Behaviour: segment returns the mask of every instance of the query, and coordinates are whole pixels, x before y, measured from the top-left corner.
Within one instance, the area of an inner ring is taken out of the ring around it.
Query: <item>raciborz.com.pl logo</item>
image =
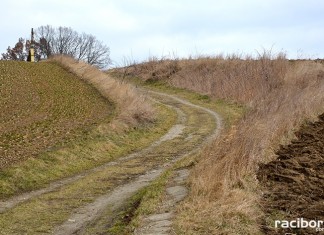
[[[316,230],[317,232],[322,231],[324,231],[324,224],[323,220],[309,220],[302,218],[296,218],[298,219],[287,221],[289,220],[275,220],[275,228],[294,228],[299,229],[312,228]]]

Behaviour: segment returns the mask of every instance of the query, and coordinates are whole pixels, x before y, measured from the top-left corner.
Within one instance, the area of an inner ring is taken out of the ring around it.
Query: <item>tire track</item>
[[[92,203],[80,209],[75,213],[64,223],[53,231],[55,235],[62,235],[83,234],[88,223],[97,219],[101,214],[105,208],[109,207],[112,212],[117,211],[125,202],[129,198],[137,191],[148,185],[162,174],[170,165],[170,163],[166,163],[161,167],[150,171],[145,174],[140,176],[134,180],[117,188],[111,192],[98,198]],[[187,101],[174,96],[158,92],[148,91],[151,94],[156,96],[165,97],[172,99],[177,102],[203,111],[208,113],[214,117],[216,125],[216,127],[211,135],[207,137],[203,143],[197,146],[189,152],[179,156],[171,161],[173,163],[184,157],[199,151],[202,146],[214,138],[218,136],[223,126],[221,117],[215,112],[206,108],[193,104]],[[169,226],[171,226],[171,222],[167,221]],[[160,138],[164,139],[165,137]]]
[[[72,211],[70,217],[63,223],[59,225],[55,221],[51,226],[52,230],[51,234],[82,234],[85,230],[90,222],[95,221],[100,217],[103,210],[108,208],[115,212],[124,204],[126,200],[138,190],[148,185],[174,163],[183,157],[198,152],[201,147],[217,136],[222,128],[222,121],[220,117],[217,113],[203,107],[196,105],[172,95],[165,94],[159,92],[147,91],[149,95],[159,102],[175,110],[178,116],[177,122],[169,129],[168,133],[163,136],[148,147],[144,149],[100,166],[83,172],[77,175],[51,183],[48,187],[13,197],[8,200],[0,202],[0,212],[5,213],[15,207],[19,208],[28,202],[38,200],[49,193],[56,194],[68,187],[72,186],[79,182],[87,181],[94,173],[98,174],[110,169],[112,166],[127,167],[128,162],[135,161],[141,164],[148,159],[147,165],[140,175],[130,177],[128,181],[124,181],[123,185],[114,186],[111,191],[98,195],[89,203],[79,207]],[[203,132],[198,132],[203,123],[199,122],[200,118],[216,125],[216,128],[208,128]],[[196,126],[190,126],[190,120],[195,120]],[[166,160],[158,160],[161,153]],[[117,214],[113,212],[112,217]],[[184,149],[181,143],[184,143]],[[174,152],[172,148],[176,148]],[[166,154],[170,154],[169,158]],[[187,151],[187,146],[190,146]],[[34,228],[34,226],[28,229]]]

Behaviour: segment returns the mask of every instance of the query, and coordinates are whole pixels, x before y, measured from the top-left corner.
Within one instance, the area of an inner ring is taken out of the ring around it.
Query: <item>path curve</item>
[[[172,230],[173,222],[176,212],[175,212],[177,204],[181,202],[187,196],[189,191],[186,186],[186,181],[189,176],[189,169],[179,169],[174,172],[173,178],[168,179],[168,183],[164,191],[165,196],[162,200],[157,207],[159,211],[145,216],[142,218],[140,223],[133,233],[135,235],[165,235],[174,234]],[[203,107],[196,105],[190,103],[184,100],[174,97],[175,99],[193,107],[201,109],[210,114],[214,117],[217,123],[217,128],[215,128],[214,133],[209,137],[209,141],[213,139],[219,135],[222,128],[222,119],[219,114],[213,111]]]
[[[176,96],[154,91],[147,91],[148,94],[159,102],[174,109],[177,113],[178,118],[175,124],[169,129],[168,133],[163,136],[158,140],[152,143],[150,146],[139,151],[89,170],[83,172],[74,176],[59,180],[50,184],[45,188],[22,194],[11,198],[5,201],[0,201],[0,213],[5,212],[30,200],[37,198],[43,194],[51,193],[64,188],[63,186],[69,186],[84,178],[89,176],[93,173],[99,173],[110,168],[108,167],[122,165],[124,161],[133,160],[140,161],[144,155],[155,153],[160,148],[172,148],[168,141],[175,139],[180,137],[180,141],[186,141],[185,137],[189,137],[188,133],[196,134],[200,137],[189,142],[191,147],[185,151],[181,151],[177,150],[175,155],[169,157],[173,160],[163,161],[161,165],[156,165],[152,168],[147,168],[147,172],[135,178],[131,178],[128,182],[116,187],[111,191],[94,199],[94,201],[82,207],[76,209],[70,217],[63,223],[52,230],[55,234],[82,234],[89,222],[97,219],[105,208],[117,209],[132,195],[137,191],[149,184],[158,177],[175,162],[188,155],[198,152],[202,146],[206,144],[217,136],[223,127],[222,120],[220,116],[215,112],[206,108],[191,103]],[[207,128],[205,132],[198,131],[202,124],[198,125],[199,121],[194,121],[197,125],[192,128],[188,119],[190,117],[202,118],[202,120],[206,120],[210,123],[215,122],[215,128]],[[173,153],[166,151],[162,153]],[[182,146],[186,149],[186,144]],[[176,142],[181,145],[182,142]],[[188,131],[186,135],[184,131]]]
[[[157,169],[152,170],[130,182],[116,188],[111,192],[98,198],[93,202],[80,209],[76,212],[64,223],[55,229],[54,232],[55,235],[63,235],[82,234],[86,228],[87,224],[92,221],[99,217],[103,210],[109,206],[112,210],[116,210],[118,208],[123,205],[123,203],[135,193],[135,192],[148,185],[154,180],[160,176],[170,165],[170,163],[167,163]],[[178,102],[194,108],[202,110],[208,113],[214,117],[216,123],[216,127],[213,133],[207,138],[205,142],[188,153],[178,157],[170,162],[177,161],[184,157],[196,152],[202,147],[201,145],[205,144],[214,138],[219,135],[220,132],[223,127],[222,120],[219,114],[211,110],[191,103],[175,96],[159,92],[152,91],[148,91],[149,93],[170,98]],[[164,139],[167,137],[163,137],[160,139]]]
[[[178,97],[177,96],[159,92],[148,90],[147,91],[148,93],[155,94],[162,96],[168,97],[173,99],[181,103],[204,111],[208,113],[214,117],[215,119],[216,127],[213,134],[208,138],[211,139],[212,139],[218,136],[223,128],[223,120],[221,116],[216,112],[209,109],[192,103],[186,100],[182,99]]]

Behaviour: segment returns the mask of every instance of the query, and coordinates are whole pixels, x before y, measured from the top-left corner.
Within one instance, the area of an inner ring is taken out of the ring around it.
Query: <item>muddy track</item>
[[[84,201],[89,200],[89,203],[81,204],[71,211],[69,217],[62,223],[58,224],[54,221],[48,228],[47,232],[35,232],[35,234],[83,234],[89,222],[96,220],[107,207],[112,211],[112,220],[114,215],[127,199],[137,191],[147,185],[159,176],[176,161],[183,157],[198,151],[204,144],[217,136],[222,128],[222,120],[218,114],[210,110],[174,96],[157,92],[149,91],[148,93],[156,100],[172,108],[177,112],[178,118],[177,122],[167,133],[147,148],[114,161],[72,177],[61,180],[53,183],[46,188],[21,195],[0,203],[0,212],[5,213],[18,207],[23,207],[25,203],[36,203],[43,200],[48,197],[52,198],[61,191],[68,191],[67,188],[72,186],[78,182],[109,171],[110,167],[116,167],[132,169],[143,165],[145,161],[145,167],[139,171],[128,175],[121,172],[116,173],[120,179],[120,183],[112,186],[107,192],[97,196],[92,199],[83,199]],[[207,122],[212,119],[214,123],[212,129],[202,132],[201,123],[200,119]],[[27,231],[22,228],[19,231]],[[174,143],[171,141],[179,141]]]

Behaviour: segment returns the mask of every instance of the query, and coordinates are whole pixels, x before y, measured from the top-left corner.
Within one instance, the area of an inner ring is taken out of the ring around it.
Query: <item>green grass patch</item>
[[[109,123],[103,123],[92,131],[88,138],[79,140],[57,149],[42,153],[38,157],[29,159],[16,165],[0,171],[0,198],[6,198],[19,193],[36,189],[43,187],[50,182],[65,177],[73,175],[100,165],[145,147],[151,144],[155,140],[166,133],[171,126],[175,123],[177,116],[174,111],[162,105],[157,105],[157,109],[159,113],[157,120],[149,126],[145,126],[124,130],[113,130]]]

